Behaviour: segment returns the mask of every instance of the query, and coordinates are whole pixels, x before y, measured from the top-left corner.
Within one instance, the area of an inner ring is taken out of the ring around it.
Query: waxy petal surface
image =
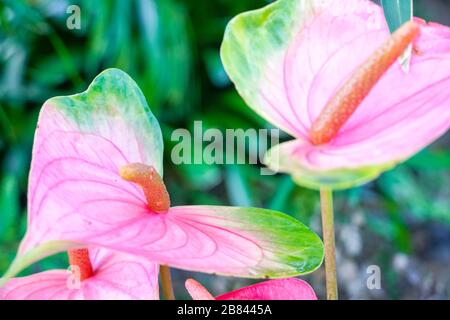
[[[141,161],[160,167],[161,150],[151,141],[145,141],[146,145],[135,149],[130,146],[136,143],[132,128],[122,136],[129,136],[126,148],[116,142],[110,130],[119,129],[120,124],[107,130],[90,130],[98,127],[97,122],[105,124],[101,128],[106,128],[111,115],[97,105],[98,110],[87,104],[107,101],[111,90],[125,97],[138,88],[130,78],[117,70],[113,70],[98,77],[82,99],[78,96],[58,98],[47,102],[41,114],[36,134],[29,188],[29,221],[27,233],[21,244],[18,255],[3,282],[27,266],[46,256],[75,247],[94,246],[141,256],[158,263],[191,270],[247,277],[288,277],[310,272],[321,265],[323,254],[323,246],[320,238],[302,224],[287,215],[267,210],[225,207],[173,207],[166,213],[157,214],[150,210],[143,191],[137,184],[122,179],[119,173],[122,166]],[[128,110],[134,102],[131,98],[125,101],[115,98],[112,121],[125,121],[122,109]],[[71,118],[74,113],[81,122],[94,121],[91,125],[83,126]],[[159,139],[160,133],[143,133],[149,139]],[[151,111],[142,103],[142,116],[149,116]],[[102,82],[106,87],[113,86],[110,90],[102,91]],[[144,129],[158,131],[154,125]],[[87,115],[75,110],[85,108]],[[90,98],[92,93],[97,99]]]
[[[280,157],[289,156],[281,170],[292,174],[300,184],[315,188],[326,186],[336,188],[343,185],[349,187],[363,183],[376,177],[382,172],[416,153],[445,133],[450,125],[450,91],[446,89],[450,84],[450,28],[440,25],[421,22],[421,33],[414,43],[414,50],[409,73],[404,74],[399,63],[395,63],[379,81],[334,139],[326,145],[314,146],[309,142],[309,129],[327,103],[355,70],[371,56],[390,36],[381,8],[370,1],[358,0],[345,2],[334,0],[316,0],[300,1],[280,0],[264,8],[237,16],[228,26],[222,48],[222,58],[226,69],[240,94],[255,111],[299,140],[295,147],[289,144],[289,152],[280,153]],[[267,164],[276,170],[278,165],[270,155]],[[328,172],[332,177],[328,183],[323,178]],[[303,182],[304,174],[309,178]]]
[[[188,279],[185,284],[186,288],[193,299],[194,300],[275,300],[317,300],[317,298],[314,291],[308,283],[302,280],[294,278],[289,278],[287,279],[280,279],[267,281],[259,283],[246,287],[218,296],[215,299],[202,284],[192,279]]]
[[[284,279],[272,280],[260,283],[240,289],[218,296],[215,300],[317,300],[316,294],[310,285],[306,282],[299,279],[292,278],[288,279]]]
[[[90,249],[90,255],[95,274],[91,277],[81,282],[77,282],[73,273],[68,270],[56,270],[44,272],[25,277],[12,279],[4,286],[0,288],[0,300],[154,300],[159,299],[158,274],[159,266],[146,260],[101,249]]]
[[[142,92],[132,78],[119,69],[107,69],[97,76],[85,92],[70,96],[55,97],[47,100],[41,110],[36,131],[33,150],[33,158],[30,179],[30,186],[36,185],[37,173],[41,171],[42,162],[36,154],[41,149],[41,145],[55,132],[82,133],[100,137],[113,143],[119,152],[130,161],[143,163],[153,166],[162,176],[163,139],[158,122],[151,111]],[[91,152],[95,152],[95,146],[91,146]],[[34,192],[31,188],[28,192]]]

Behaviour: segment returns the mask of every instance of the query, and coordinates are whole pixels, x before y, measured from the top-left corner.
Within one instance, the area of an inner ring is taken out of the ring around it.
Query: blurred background
[[[261,0],[123,0],[112,1],[18,0],[0,0],[0,275],[4,273],[13,258],[26,227],[26,190],[33,136],[39,110],[45,100],[54,96],[71,94],[83,91],[96,75],[105,68],[116,67],[124,70],[136,80],[161,124],[165,140],[167,160],[173,145],[169,138],[175,128],[192,128],[194,120],[203,120],[203,128],[270,128],[269,124],[251,111],[237,94],[223,70],[218,53],[226,23],[238,13],[263,6],[269,2]],[[341,298],[352,299],[380,298],[399,299],[450,299],[450,134],[447,135],[406,163],[387,173],[373,183],[360,188],[336,193],[336,217],[338,266]],[[165,179],[174,204],[211,204],[265,207],[289,213],[320,233],[319,193],[297,187],[287,175],[261,176],[257,165],[203,165],[175,166],[166,160]],[[177,298],[188,298],[184,285],[186,277],[195,277],[216,295],[249,284],[249,280],[219,277],[174,270],[173,275]],[[415,0],[415,13],[420,17],[450,25],[450,0]],[[67,268],[67,259],[64,253],[42,261],[27,270],[24,275],[52,268]],[[76,3],[81,9],[81,30],[69,30],[66,25],[67,7]],[[366,285],[367,269],[371,265],[379,265],[382,277],[380,290],[369,290]],[[325,298],[323,268],[304,278],[312,284],[320,298]]]

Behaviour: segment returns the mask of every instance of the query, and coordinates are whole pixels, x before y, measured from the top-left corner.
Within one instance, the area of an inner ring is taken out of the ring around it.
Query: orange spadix
[[[120,176],[127,181],[133,182],[141,186],[147,200],[147,204],[150,209],[155,212],[167,212],[170,207],[170,198],[164,183],[161,177],[155,169],[151,166],[139,163],[133,163],[128,165],[127,165],[120,168]]]
[[[415,21],[409,21],[392,34],[392,36],[361,65],[356,70],[325,107],[312,125],[310,132],[310,139],[313,144],[318,145],[326,143],[332,140],[347,121],[370,92],[383,75],[403,53],[413,41],[420,32],[420,27]]]
[[[94,272],[93,271],[92,265],[90,261],[88,249],[84,248],[82,249],[72,249],[68,251],[69,261],[70,266],[75,266],[79,268],[80,276],[80,281],[86,280],[92,276]]]

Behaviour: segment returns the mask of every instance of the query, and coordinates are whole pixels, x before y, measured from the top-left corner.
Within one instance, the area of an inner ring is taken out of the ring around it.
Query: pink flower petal
[[[396,161],[401,161],[413,155],[445,133],[450,126],[450,91],[445,89],[450,85],[450,34],[440,37],[441,46],[447,46],[449,50],[445,51],[428,49],[430,42],[434,42],[436,38],[435,33],[450,32],[450,28],[424,25],[422,29],[422,35],[416,40],[415,47],[416,52],[412,57],[410,71],[406,76],[399,64],[395,64],[382,78],[345,126],[324,152],[315,152],[317,162],[309,164],[324,169],[376,165]],[[329,158],[336,156],[343,159],[330,164]]]
[[[317,300],[317,298],[314,291],[308,283],[302,280],[292,278],[287,279],[282,279],[266,281],[233,291],[216,297],[215,300]],[[210,300],[214,298],[212,296],[207,289],[198,282],[192,279],[186,280],[186,288],[191,296],[195,300]]]
[[[311,286],[305,281],[293,278],[288,279],[272,280],[260,283],[224,294],[217,297],[216,300],[317,300],[315,293]]]
[[[41,112],[36,133],[29,183],[28,202],[29,221],[27,233],[21,244],[17,258],[0,284],[27,266],[46,256],[75,247],[88,246],[100,247],[144,257],[152,261],[185,269],[238,276],[255,277],[289,277],[313,271],[321,264],[323,256],[323,245],[319,237],[298,221],[280,213],[262,209],[219,207],[179,207],[170,209],[167,214],[156,214],[150,210],[144,192],[137,184],[122,179],[119,174],[120,168],[134,162],[141,162],[159,168],[162,154],[159,128],[154,123],[137,86],[128,76],[117,70],[108,70],[97,77],[86,93],[74,96],[53,98],[46,103]]]
[[[421,35],[416,39],[409,73],[405,75],[399,63],[395,63],[379,81],[334,139],[326,145],[314,146],[309,143],[309,132],[312,124],[330,99],[350,76],[390,35],[381,7],[370,1],[358,0],[345,2],[314,0],[303,3],[280,0],[260,10],[240,15],[233,20],[228,27],[222,49],[222,57],[227,71],[242,96],[254,110],[298,139],[297,143],[278,147],[276,151],[282,150],[280,157],[289,156],[290,165],[285,161],[282,170],[294,175],[300,182],[305,173],[315,181],[306,181],[301,184],[319,187],[324,180],[319,173],[328,174],[339,184],[352,186],[375,177],[385,170],[410,157],[444,134],[450,126],[450,63],[450,28],[438,24],[421,22]],[[352,171],[355,181],[343,181],[343,176],[335,171]],[[267,164],[276,169],[278,163],[270,159]],[[360,173],[367,169],[371,174]],[[329,188],[335,185],[325,183]]]
[[[30,177],[29,220],[28,231],[20,247],[19,258],[47,243],[55,240],[75,244],[79,243],[102,247],[142,256],[159,263],[192,270],[253,277],[272,276],[288,276],[311,271],[318,267],[322,260],[323,248],[319,237],[298,221],[279,213],[262,209],[250,209],[227,207],[188,206],[171,208],[167,214],[155,214],[148,209],[143,192],[136,184],[123,180],[119,175],[119,167],[128,162],[111,141],[89,134],[55,132],[44,139],[35,153],[35,163]]]
[[[450,126],[450,91],[446,89],[450,84],[450,29],[441,25],[422,26],[422,35],[416,42],[416,49],[421,53],[412,56],[410,73],[405,75],[399,64],[395,64],[382,78],[334,140],[325,145],[317,146],[313,145],[307,140],[301,139],[277,146],[271,153],[276,153],[279,160],[280,170],[292,174],[300,184],[318,186],[320,180],[339,181],[332,188],[350,187],[366,182],[376,177],[383,171],[390,168],[415,154],[446,132]],[[328,87],[337,88],[337,79],[333,85],[332,73],[342,63],[336,60],[330,60],[329,73],[326,66],[318,76],[321,90]],[[316,93],[312,91],[310,97],[316,97],[323,100],[323,92]],[[441,49],[431,50],[439,36]],[[311,183],[307,177],[317,175],[312,180],[317,180]],[[353,42],[352,48],[360,47]],[[348,55],[344,49],[342,55]],[[321,105],[322,102],[309,106]],[[370,44],[362,44],[366,47]]]
[[[119,69],[107,69],[97,76],[86,91],[76,95],[55,97],[47,100],[40,112],[34,143],[34,150],[38,150],[41,142],[54,132],[81,132],[102,137],[109,141],[113,141],[118,150],[131,162],[145,163],[152,166],[161,174],[162,170],[163,143],[161,131],[158,122],[152,113],[141,90],[131,77]],[[95,152],[95,147],[92,147],[91,152]]]
[[[73,274],[67,270],[57,270],[44,272],[25,277],[12,279],[4,286],[0,288],[0,300],[7,300],[129,300],[135,300],[159,299],[158,274],[159,266],[142,259],[101,249],[90,249],[90,255],[95,273],[92,277],[77,283]]]
[[[152,213],[147,206],[143,192],[136,184],[123,180],[119,175],[119,168],[128,162],[111,141],[91,134],[55,132],[44,139],[35,153],[34,166],[30,177],[29,224],[27,233],[20,247],[18,259],[36,255],[33,260],[39,259],[50,253],[39,248],[55,241],[62,242],[60,250],[81,244],[102,247],[145,257],[152,261],[181,268],[207,272],[259,277],[267,275],[284,276],[312,271],[321,264],[323,251],[321,240],[312,232],[295,220],[276,212],[259,209],[249,209],[225,207],[176,207],[163,214]]]
[[[215,299],[207,289],[194,279],[189,279],[185,282],[185,286],[188,292],[194,301],[195,300],[213,300]]]
[[[61,245],[54,251],[59,251],[82,244],[103,247],[145,257],[152,261],[185,269],[248,277],[286,277],[312,271],[320,265],[323,255],[323,247],[319,237],[299,222],[285,215],[268,210],[225,207],[212,207],[200,206],[171,208],[167,214],[155,214],[148,209],[143,192],[136,184],[123,180],[119,175],[119,167],[128,162],[112,142],[96,135],[77,133],[54,132],[45,139],[35,151],[34,166],[30,177],[29,218],[28,230],[19,250],[18,260],[27,259],[20,268],[53,252],[40,248],[56,241]]]
[[[358,0],[349,2],[335,1],[312,0],[305,3],[280,0],[273,3],[262,9],[242,14],[233,19],[227,28],[222,48],[222,58],[227,71],[240,93],[250,106],[268,120],[298,138],[308,139],[310,126],[335,90],[336,82],[343,83],[346,77],[389,36],[389,31],[383,22],[383,15],[380,7],[367,0]],[[328,79],[323,78],[325,68]]]

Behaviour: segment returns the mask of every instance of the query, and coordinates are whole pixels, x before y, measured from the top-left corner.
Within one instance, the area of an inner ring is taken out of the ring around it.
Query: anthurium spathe
[[[249,106],[266,119],[293,136],[295,140],[281,144],[268,152],[266,163],[272,168],[291,174],[299,184],[316,189],[323,187],[335,189],[352,187],[370,181],[386,170],[410,157],[445,133],[450,125],[450,28],[434,23],[427,23],[417,19],[408,23],[391,36],[380,7],[369,0],[279,0],[262,9],[241,14],[228,24],[221,52],[226,71]],[[396,60],[412,43],[413,51],[409,73],[405,73]]]
[[[0,288],[0,300],[154,300],[159,299],[158,274],[158,265],[142,258],[113,252],[103,249],[89,248],[89,252],[85,249],[77,249],[80,254],[88,254],[92,269],[90,275],[82,275],[85,270],[75,269],[71,271],[65,270],[52,270],[25,277],[11,279],[6,285]]]
[[[40,113],[34,143],[28,195],[28,227],[17,256],[3,282],[30,264],[53,253],[83,247],[98,247],[143,257],[156,263],[198,271],[245,277],[284,277],[310,272],[320,266],[323,256],[323,245],[318,236],[296,220],[281,213],[262,209],[212,206],[170,206],[170,198],[162,179],[163,142],[159,126],[136,83],[122,71],[109,68],[95,79],[86,92],[72,96],[52,98],[45,103]]]
[[[290,278],[288,279],[283,279],[271,280],[256,284],[214,297],[207,289],[194,279],[188,279],[185,284],[186,288],[191,296],[195,300],[317,300],[316,294],[309,284],[302,280],[294,278]]]

